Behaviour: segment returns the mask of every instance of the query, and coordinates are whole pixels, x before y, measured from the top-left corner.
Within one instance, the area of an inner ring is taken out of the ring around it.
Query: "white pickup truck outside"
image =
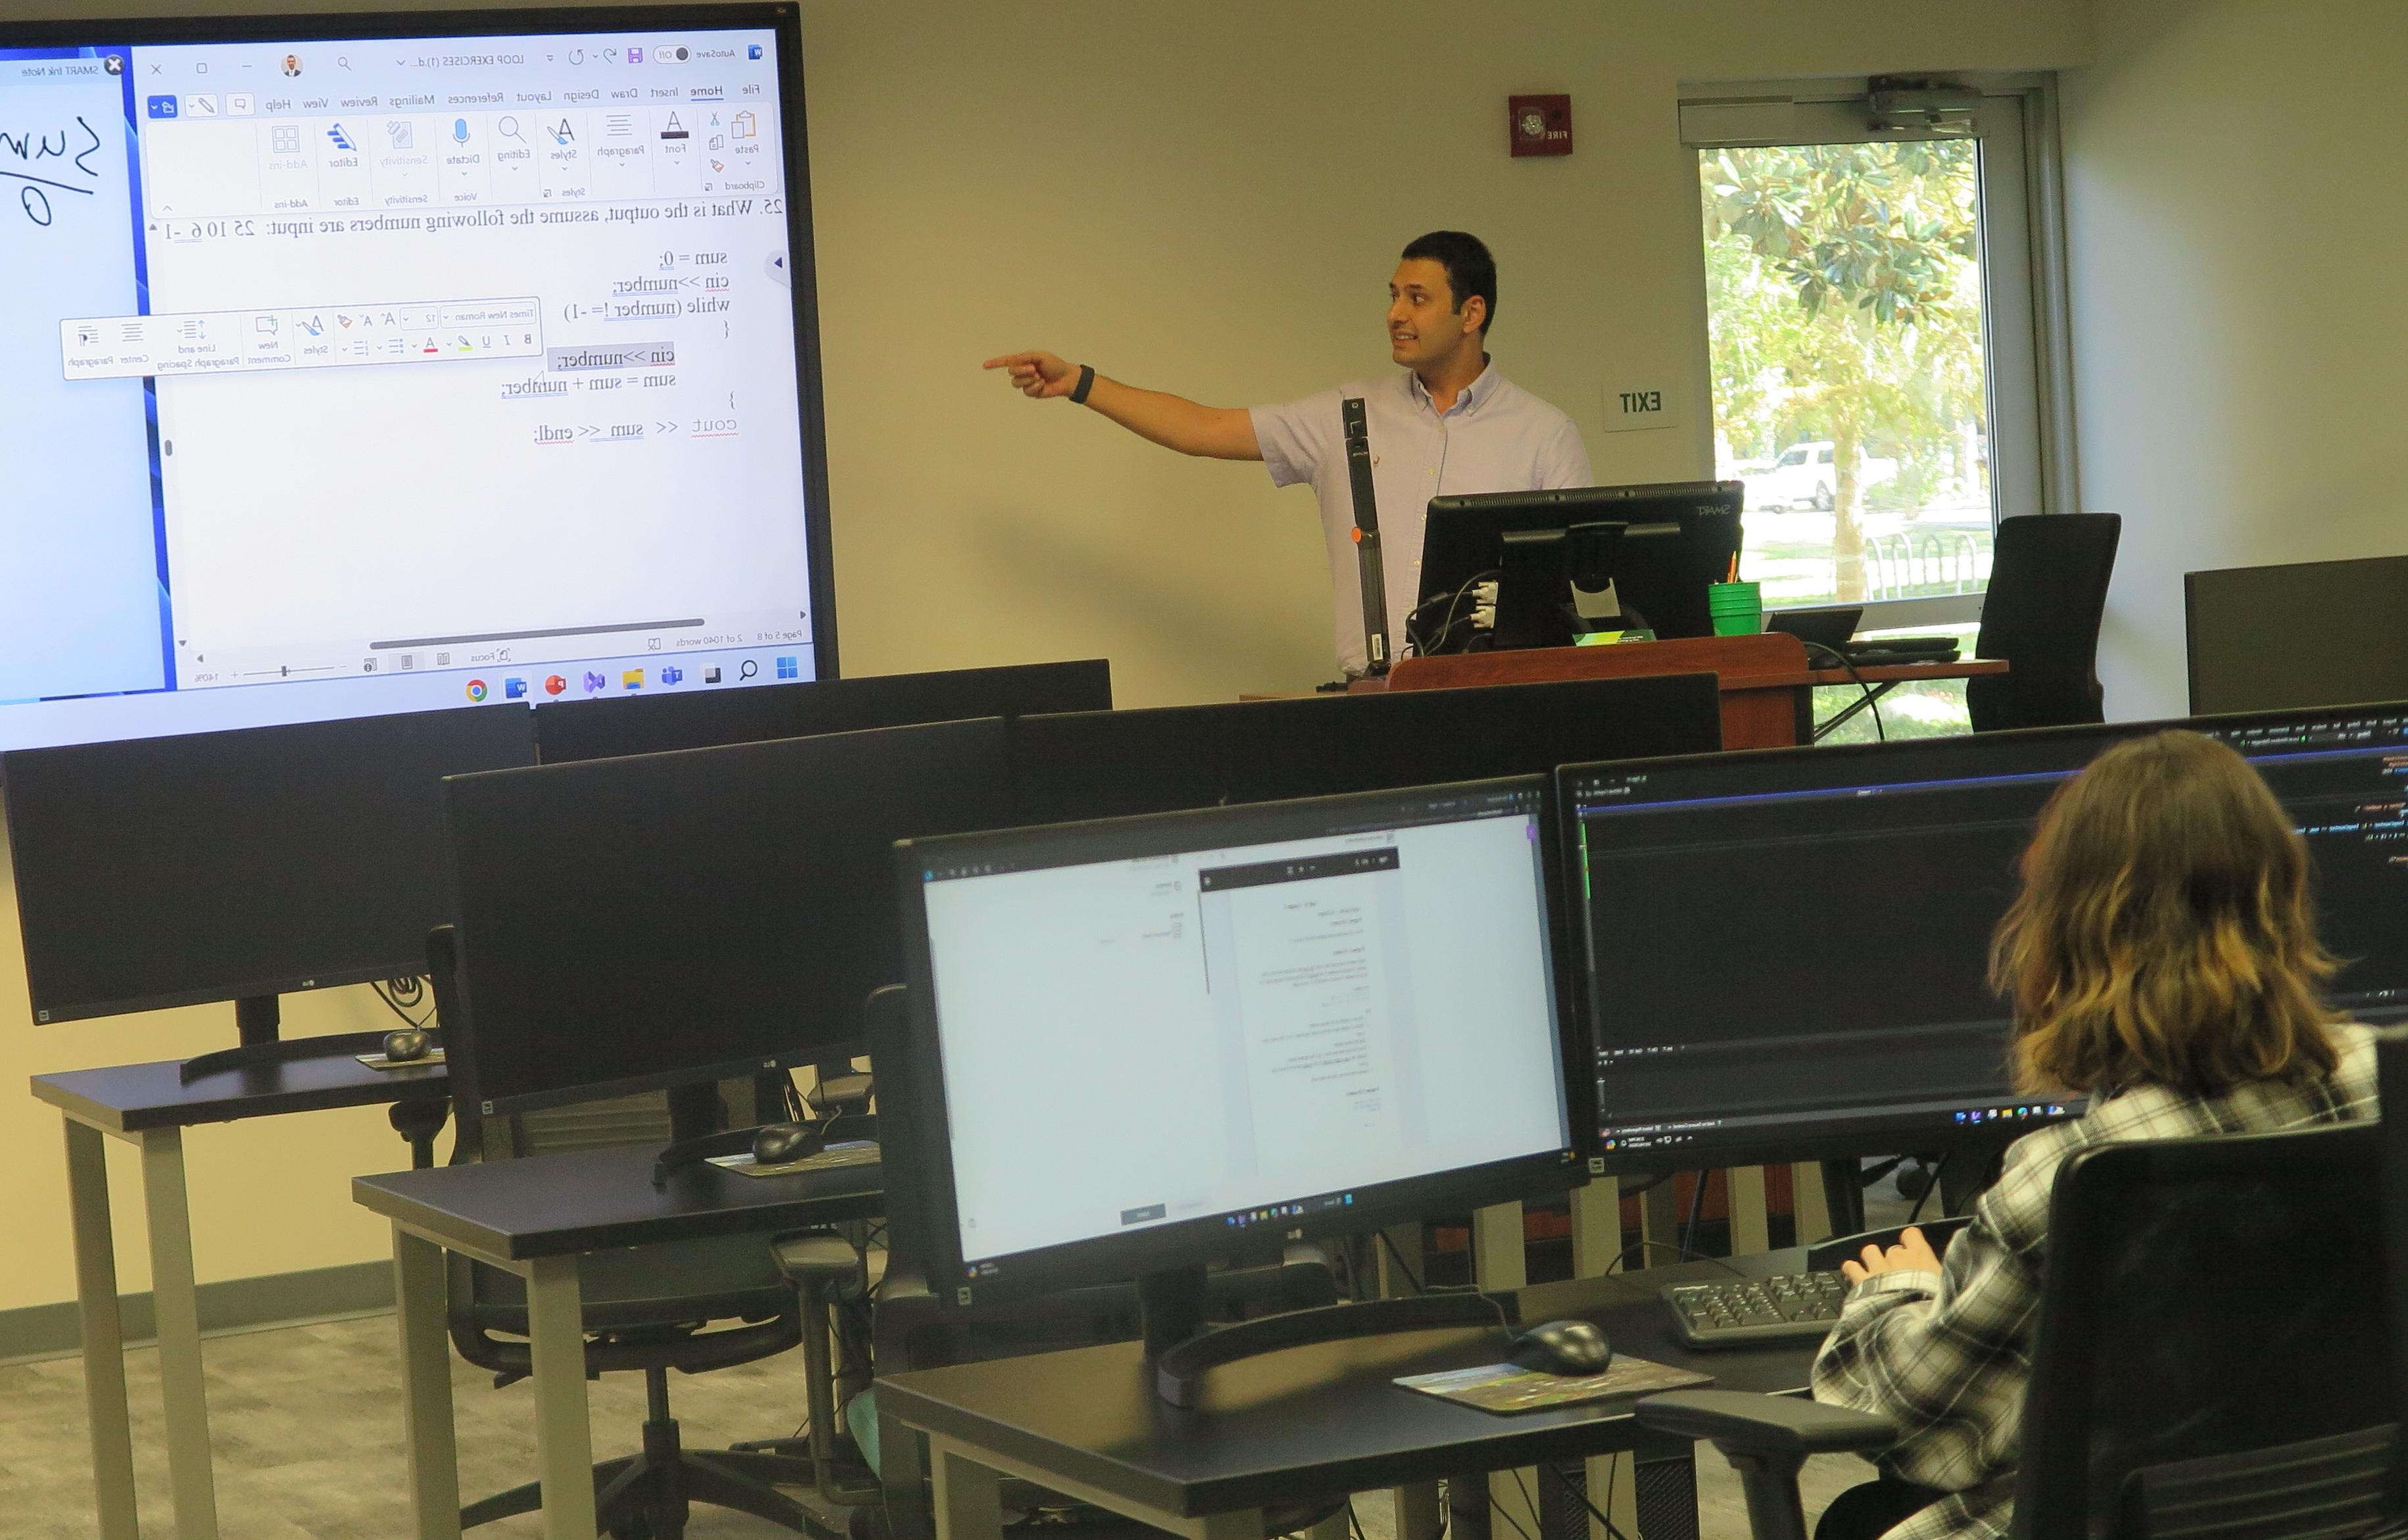
[[[1748,511],[1774,511],[1796,509],[1832,510],[1836,487],[1834,444],[1828,440],[1797,442],[1784,449],[1769,468],[1742,472]],[[1857,483],[1860,491],[1896,479],[1899,469],[1895,458],[1866,455],[1861,459]]]

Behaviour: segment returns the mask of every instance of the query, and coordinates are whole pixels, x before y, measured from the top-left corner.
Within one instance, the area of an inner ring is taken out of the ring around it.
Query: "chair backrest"
[[[767,1237],[738,1234],[699,1242],[664,1243],[605,1255],[611,1265],[586,1278],[588,1330],[604,1333],[635,1325],[626,1341],[588,1342],[586,1356],[590,1373],[663,1365],[696,1373],[780,1352],[801,1339],[797,1301],[778,1274]],[[452,1080],[457,1132],[452,1162],[503,1159],[620,1145],[663,1146],[672,1136],[666,1095],[653,1092],[493,1117],[466,1097],[465,1076]],[[447,1254],[447,1326],[456,1351],[467,1361],[511,1378],[529,1373],[532,1358],[524,1335],[525,1290],[520,1279],[453,1251]],[[476,1043],[454,930],[446,924],[428,934],[428,971],[449,1058],[474,1055]],[[743,1325],[704,1332],[703,1325],[739,1318]]]
[[[2120,514],[2068,513],[2018,516],[1999,525],[1975,655],[2010,662],[2008,674],[1968,683],[1976,729],[2069,725],[2103,720],[2103,697],[2095,670],[2097,645],[2120,533]]]
[[[455,1076],[451,1080],[456,1130],[454,1163],[473,1159],[487,1160],[639,1144],[666,1145],[673,1137],[666,1093],[653,1091],[490,1119],[466,1096],[467,1076]],[[456,1062],[473,1056],[476,1044],[460,971],[456,929],[447,923],[431,930],[428,937],[429,975],[438,1021],[444,1024],[447,1059]]]
[[[2277,1134],[2114,1144],[2082,1152],[2065,1162],[2053,1191],[2045,1276],[2023,1422],[2014,1530],[2016,1535],[2160,1540],[2209,1531],[2223,1540],[2293,1540],[2365,1533],[2387,1510],[2393,1404],[2382,1237],[2371,1207],[2381,1162],[2381,1127],[2365,1123]]]
[[[2381,1223],[2386,1267],[2391,1381],[2396,1406],[2408,1407],[2408,1116],[2386,1120],[2381,1162]],[[2408,1027],[2394,1026],[2375,1029],[2379,1099],[2381,1105],[2408,1108]],[[2395,1511],[2408,1511],[2408,1460],[2395,1461],[2393,1495]]]

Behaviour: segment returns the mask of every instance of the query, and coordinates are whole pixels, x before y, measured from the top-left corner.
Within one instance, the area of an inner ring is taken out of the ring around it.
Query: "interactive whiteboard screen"
[[[791,6],[494,16],[509,34],[425,36],[423,17],[0,25],[0,749],[471,705],[734,687],[832,675],[834,640],[796,21]]]

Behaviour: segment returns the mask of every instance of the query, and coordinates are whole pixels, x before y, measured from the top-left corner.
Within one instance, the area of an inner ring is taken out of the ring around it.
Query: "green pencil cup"
[[[1763,629],[1763,613],[1759,583],[1752,581],[1711,584],[1708,589],[1709,608],[1714,634],[1719,636],[1757,634]]]

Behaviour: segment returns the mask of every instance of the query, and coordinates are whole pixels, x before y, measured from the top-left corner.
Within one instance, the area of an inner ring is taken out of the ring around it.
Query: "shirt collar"
[[[1492,360],[1484,355],[1484,369],[1459,395],[1455,403],[1445,415],[1473,414],[1489,400],[1501,383],[1501,378]],[[1430,395],[1417,374],[1408,371],[1409,390],[1417,406],[1432,406]]]

